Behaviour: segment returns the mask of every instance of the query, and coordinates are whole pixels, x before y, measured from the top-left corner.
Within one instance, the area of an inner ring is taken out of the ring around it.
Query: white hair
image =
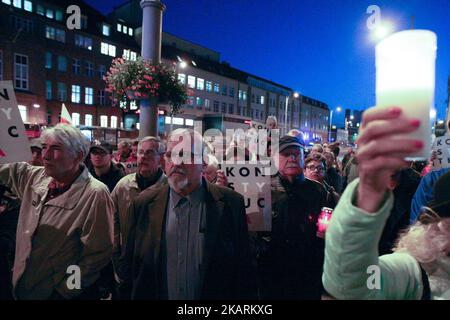
[[[276,116],[270,115],[269,115],[266,120],[266,123],[270,120],[276,123],[275,124],[279,123],[278,122]]]
[[[443,256],[446,256],[450,247],[450,218],[444,218],[439,221],[426,224],[424,224],[418,221],[412,225],[402,233],[397,241],[394,251],[399,252],[407,252],[419,262],[424,264],[432,262]]]
[[[72,126],[67,124],[57,124],[57,126],[46,129],[42,134],[42,141],[44,142],[46,138],[53,138],[64,146],[66,150],[76,158],[80,152],[83,156],[83,159],[88,155],[89,151],[89,143],[87,139],[81,132],[78,128]]]
[[[140,149],[142,144],[145,142],[153,142],[157,144],[157,149],[159,153],[161,149],[161,148],[159,139],[153,136],[147,136],[141,139],[138,143],[138,149]]]

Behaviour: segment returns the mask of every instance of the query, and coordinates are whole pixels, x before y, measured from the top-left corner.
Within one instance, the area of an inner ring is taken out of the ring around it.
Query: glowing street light
[[[384,21],[384,22],[378,25],[373,31],[371,35],[373,41],[377,42],[383,39],[392,33],[394,30],[393,24],[389,22]]]
[[[287,119],[288,111],[288,107],[290,96],[287,96],[286,98],[285,111],[284,124],[286,132],[287,135],[288,129]],[[294,92],[292,95],[293,97],[297,99],[299,97],[299,93],[298,92]]]
[[[332,121],[333,111],[335,110],[330,110],[330,117],[329,134],[328,141],[331,142],[331,135],[332,125]],[[336,106],[336,110],[338,113],[342,111],[342,109],[339,105],[337,108]]]
[[[185,61],[181,61],[179,64],[180,68],[184,69],[185,68],[187,67],[187,63]]]

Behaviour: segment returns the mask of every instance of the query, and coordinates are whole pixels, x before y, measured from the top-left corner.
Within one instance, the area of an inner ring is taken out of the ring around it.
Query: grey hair
[[[140,149],[142,144],[145,142],[152,142],[157,143],[158,146],[157,149],[160,154],[161,148],[161,144],[158,138],[157,138],[153,136],[147,136],[143,138],[139,141],[138,146],[138,150]]]
[[[83,161],[89,152],[89,143],[87,139],[78,128],[72,126],[67,124],[58,124],[54,127],[48,128],[42,134],[42,139],[43,143],[47,138],[53,138],[64,146],[67,151],[75,157],[77,157],[80,152],[83,156]]]
[[[268,120],[273,120],[277,125],[278,122],[276,116],[270,115],[269,115],[266,120],[266,124]]]

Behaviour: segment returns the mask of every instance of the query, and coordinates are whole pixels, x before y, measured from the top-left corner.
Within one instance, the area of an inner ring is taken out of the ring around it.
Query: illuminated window
[[[205,87],[207,92],[211,92],[212,90],[212,82],[210,81],[206,81],[206,85]]]
[[[111,127],[113,128],[117,128],[118,121],[117,116],[111,116]]]
[[[54,11],[50,9],[46,9],[46,17],[52,19],[54,18]]]
[[[17,8],[20,8],[21,10],[22,6],[22,0],[13,0],[13,6]]]
[[[195,88],[195,77],[190,75],[188,77],[188,87],[191,88]]]
[[[181,73],[182,74],[178,74],[178,78],[179,82],[181,82],[183,85],[186,84],[186,75]]]
[[[75,126],[80,125],[80,114],[78,113],[72,113],[71,117],[72,119],[72,124]]]
[[[85,117],[85,125],[88,126],[92,126],[93,124],[93,116],[90,114],[86,114]]]
[[[108,127],[108,116],[104,115],[103,115],[101,116],[100,117],[100,126],[103,127]]]
[[[200,90],[204,90],[204,79],[200,78],[197,78],[197,89]]]
[[[81,87],[77,85],[72,85],[72,90],[71,101],[74,103],[80,103],[81,99]]]
[[[103,24],[102,27],[102,34],[106,36],[110,36],[110,26],[106,24]]]
[[[27,90],[28,88],[28,56],[19,54],[15,54],[14,57],[14,62],[15,60],[14,67],[14,76],[15,80],[14,84],[16,89],[23,89]]]
[[[93,88],[86,87],[85,90],[85,104],[89,104],[92,105],[93,103]]]
[[[27,0],[25,0],[24,3],[24,7],[25,11],[31,12],[33,11],[32,2]]]
[[[116,55],[116,47],[113,45],[112,45],[102,42],[101,45],[101,53],[107,55],[109,55],[115,57]]]

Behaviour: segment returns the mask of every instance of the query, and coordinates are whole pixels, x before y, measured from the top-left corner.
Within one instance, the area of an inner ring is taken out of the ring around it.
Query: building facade
[[[139,7],[139,1],[134,0],[117,8],[106,17],[81,0],[0,0],[0,15],[5,18],[0,20],[0,80],[12,80],[23,120],[29,123],[51,126],[59,122],[62,102],[66,105],[75,125],[135,129],[139,128],[137,106],[133,104],[127,107],[113,106],[105,89],[104,76],[114,58],[136,59],[140,52],[142,12]],[[263,124],[269,115],[276,115],[282,135],[292,128],[303,130],[307,141],[327,141],[329,111],[326,104],[315,99],[296,94],[293,89],[235,68],[220,60],[220,53],[169,34],[163,32],[162,47],[162,61],[173,66],[181,82],[186,85],[191,94],[181,113],[171,118],[169,105],[159,105],[161,135],[178,126],[192,126],[194,120],[208,114],[221,114],[237,122]],[[65,12],[70,5],[77,5],[81,11],[80,28],[69,28],[67,23],[72,15]]]

